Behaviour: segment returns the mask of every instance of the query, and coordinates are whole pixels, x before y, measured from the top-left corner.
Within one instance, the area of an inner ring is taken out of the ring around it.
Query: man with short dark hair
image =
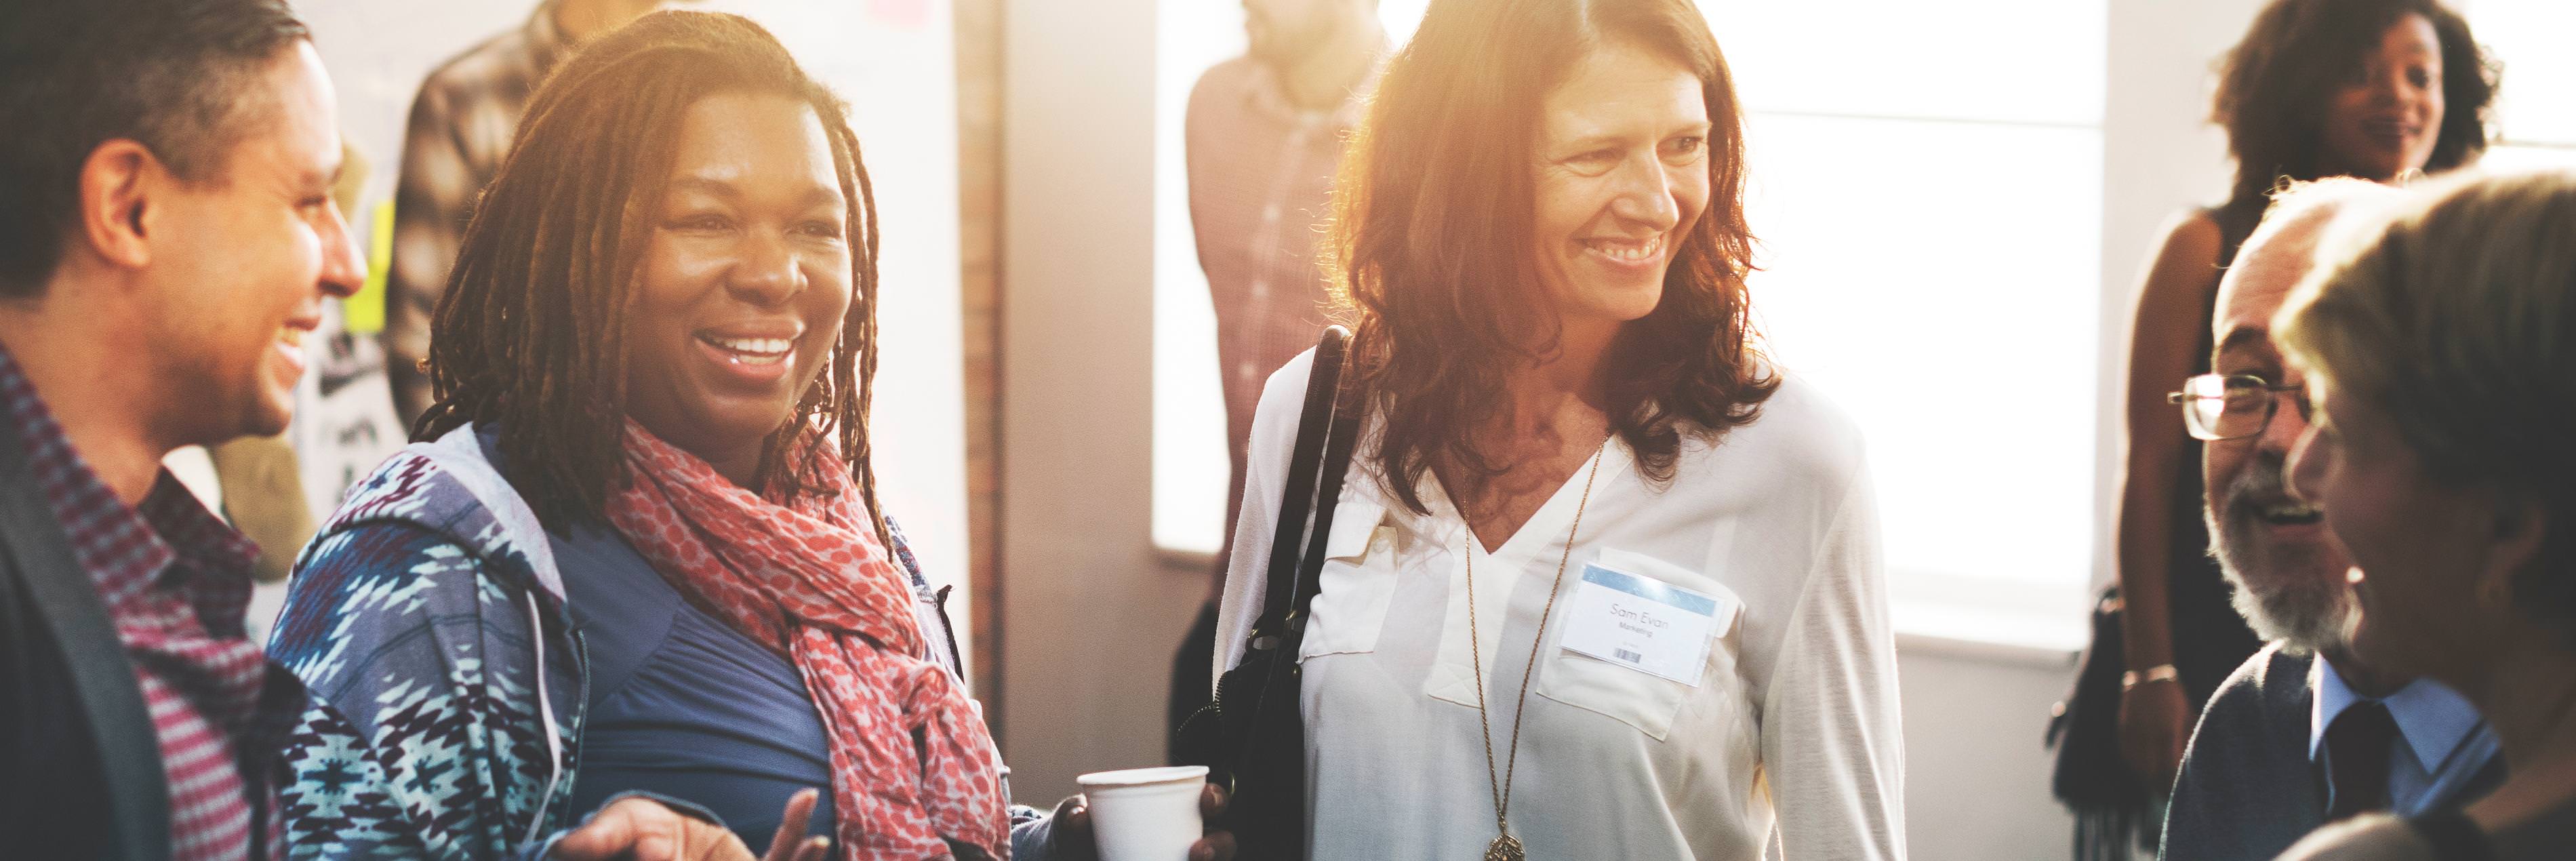
[[[2216,305],[2214,374],[2186,382],[2181,396],[2191,432],[2205,440],[2206,518],[2238,611],[2269,644],[2232,674],[2207,705],[2187,749],[2164,824],[2163,857],[2178,861],[2269,860],[2319,825],[2366,811],[2392,810],[2405,816],[2479,797],[2502,780],[2497,741],[2473,705],[2437,682],[2389,674],[2356,660],[2343,640],[2354,605],[2345,577],[2352,564],[2320,523],[2320,509],[2294,495],[2284,473],[2288,453],[2309,424],[2304,391],[2270,338],[2270,322],[2289,292],[2312,268],[2319,239],[2336,219],[2371,217],[2364,211],[2397,193],[2358,179],[2305,183],[2281,194],[2221,281]]]
[[[0,14],[0,223],[0,844],[28,858],[235,859],[272,853],[275,731],[301,702],[301,688],[269,668],[243,626],[255,547],[203,507],[160,464],[174,448],[284,430],[305,361],[301,340],[320,322],[322,300],[357,290],[365,269],[329,193],[342,155],[331,86],[301,24],[279,0],[89,0],[11,3]]]

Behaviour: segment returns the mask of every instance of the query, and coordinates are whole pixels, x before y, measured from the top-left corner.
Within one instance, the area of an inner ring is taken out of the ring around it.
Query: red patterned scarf
[[[1009,830],[991,736],[955,678],[926,658],[908,581],[881,545],[843,462],[817,435],[819,479],[839,492],[780,505],[735,485],[699,458],[671,446],[629,422],[624,451],[632,483],[608,501],[607,518],[667,580],[744,633],[789,655],[808,688],[826,730],[833,773],[834,833],[843,857],[856,860],[949,858],[951,841],[1006,860]]]

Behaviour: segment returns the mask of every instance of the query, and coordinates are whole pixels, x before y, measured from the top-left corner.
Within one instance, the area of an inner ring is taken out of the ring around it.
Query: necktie
[[[2365,701],[2350,706],[2334,719],[2325,735],[2332,794],[2326,820],[2331,823],[2363,812],[2386,809],[2390,804],[2389,785],[2390,759],[2396,736],[2396,727],[2386,707],[2378,701]]]

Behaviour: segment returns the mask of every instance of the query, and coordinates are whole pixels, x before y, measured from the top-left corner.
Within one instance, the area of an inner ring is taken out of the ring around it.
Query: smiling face
[[[851,229],[828,134],[808,105],[783,95],[721,93],[701,99],[685,114],[666,187],[637,277],[628,317],[627,414],[659,438],[700,457],[739,484],[750,484],[765,438],[783,425],[830,357],[852,300]]]
[[[146,281],[158,313],[150,346],[153,378],[166,381],[175,409],[164,433],[175,443],[213,443],[244,435],[270,435],[284,431],[291,416],[294,388],[308,366],[302,339],[320,325],[324,298],[350,295],[364,282],[365,266],[330,193],[342,159],[332,87],[312,46],[299,40],[256,73],[239,109],[251,113],[245,133],[230,149],[219,173],[200,183],[169,181],[169,192],[144,210],[145,229],[154,244]]]
[[[2455,682],[2473,672],[2474,655],[2491,653],[2489,640],[2501,630],[2477,597],[2478,574],[2490,559],[2497,513],[2486,492],[2435,479],[2382,410],[2314,379],[2310,385],[2320,418],[2301,439],[2292,461],[2294,484],[2302,496],[2321,502],[2328,525],[2356,564],[2349,577],[2359,609],[2352,636],[2352,652],[2370,666],[2412,675],[2428,675]]]
[[[2350,614],[2351,601],[2344,576],[2350,564],[2322,526],[2320,507],[2293,497],[2285,485],[2286,458],[2308,426],[2307,416],[2291,402],[2276,402],[2274,413],[2260,436],[2211,442],[2204,446],[2205,509],[2222,569],[2233,584],[2235,606],[2259,635],[2268,640],[2284,639],[2297,649],[2314,651],[2338,644]],[[2245,245],[2221,282],[2216,317],[2218,345],[2211,368],[2218,374],[2256,376],[2274,385],[2298,385],[2304,378],[2285,363],[2269,335],[2269,323],[2291,289],[2310,268],[2316,236],[2330,212],[2310,211]]]
[[[2382,182],[2408,171],[2422,169],[2431,156],[2444,118],[2443,65],[2439,39],[2433,24],[2420,14],[2406,14],[2386,29],[2377,44],[2361,58],[2350,79],[2335,91],[2321,133],[2331,164],[2355,176]]]
[[[1708,205],[1712,183],[1706,138],[1711,128],[1702,82],[1684,65],[1627,43],[1611,43],[1587,55],[1542,102],[1544,125],[1537,142],[1535,256],[1542,282],[1566,323],[1621,323],[1647,316],[1661,300],[1665,276],[1674,256]]]

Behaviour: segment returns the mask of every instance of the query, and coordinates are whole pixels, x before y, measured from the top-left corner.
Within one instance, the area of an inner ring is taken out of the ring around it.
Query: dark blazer
[[[171,822],[158,736],[123,645],[88,574],[79,566],[67,536],[34,474],[17,427],[0,420],[0,844],[12,857],[160,861],[169,855]]]
[[[2288,654],[2275,642],[2256,653],[2228,677],[2203,712],[2187,748],[2164,824],[2161,858],[2176,861],[2269,861],[2324,823],[2325,794],[2308,755],[2313,695],[2308,683],[2314,657]],[[2438,800],[2443,806],[2481,796],[2502,781],[2501,757],[2489,762],[2451,798]]]

